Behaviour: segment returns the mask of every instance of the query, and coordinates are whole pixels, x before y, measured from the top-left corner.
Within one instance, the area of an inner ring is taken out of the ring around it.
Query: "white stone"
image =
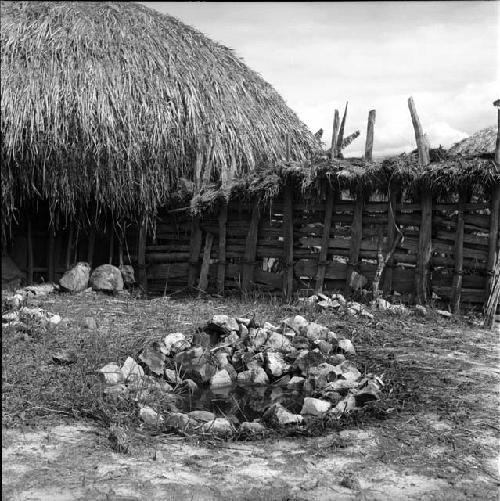
[[[329,330],[325,327],[315,322],[312,322],[307,325],[305,334],[308,339],[312,341],[322,339],[326,340],[328,338],[328,334]]]
[[[266,365],[268,370],[273,376],[278,377],[288,370],[289,370],[290,366],[285,362],[282,355],[278,352],[274,352],[268,351],[266,354]]]
[[[238,383],[245,384],[269,384],[269,379],[265,371],[261,367],[257,367],[249,370],[238,373],[237,378]]]
[[[244,325],[246,327],[248,327],[251,321],[250,319],[241,317],[237,317],[236,320],[238,323]]]
[[[243,422],[240,427],[240,432],[245,432],[251,434],[256,434],[263,433],[266,431],[266,427],[260,423],[256,422]]]
[[[376,298],[378,299],[374,300],[370,303],[372,308],[375,309],[381,310],[383,311],[388,309],[392,306],[390,302],[382,298]]]
[[[48,320],[49,324],[54,325],[54,326],[59,324],[62,320],[60,316],[61,315],[55,314],[48,318]]]
[[[122,291],[124,286],[122,275],[118,268],[110,264],[103,264],[95,269],[90,276],[89,283],[93,290],[98,291]]]
[[[196,411],[192,411],[187,414],[189,417],[201,422],[206,422],[213,421],[215,418],[215,414],[211,412],[207,411],[199,410],[194,410]]]
[[[213,388],[230,386],[232,383],[231,377],[226,369],[223,369],[215,373],[210,379],[210,387]]]
[[[285,336],[276,332],[272,332],[267,339],[265,346],[267,349],[275,351],[288,352],[292,350],[293,346],[290,340]]]
[[[109,363],[102,368],[98,371],[102,376],[103,379],[106,384],[117,384],[123,382],[123,375],[121,370],[119,366],[115,363]]]
[[[264,414],[263,418],[268,420],[275,424],[282,425],[295,424],[299,424],[303,422],[303,417],[299,414],[294,414],[289,411],[280,404],[278,403],[269,408]]]
[[[219,435],[227,435],[232,434],[233,430],[233,426],[231,424],[227,419],[223,418],[217,418],[213,420],[205,423],[201,428],[203,432],[207,433],[211,433]]]
[[[214,315],[212,318],[210,323],[215,325],[221,328],[226,331],[238,331],[239,327],[238,323],[236,319],[227,315]]]
[[[369,310],[363,309],[362,309],[360,313],[361,316],[364,317],[371,319],[375,318],[374,317],[373,314],[368,311]]]
[[[88,286],[90,271],[90,267],[87,263],[83,262],[79,262],[72,268],[64,273],[63,277],[59,281],[60,286],[65,290],[72,292],[80,292],[85,290]]]
[[[185,335],[179,331],[175,333],[171,333],[166,336],[163,340],[163,345],[160,346],[160,351],[166,355],[170,355],[172,351],[173,346],[182,341],[186,341]]]
[[[164,373],[167,380],[171,383],[175,384],[182,383],[182,379],[178,373],[175,370],[171,369],[165,369]]]
[[[265,329],[259,328],[258,329],[254,329],[250,330],[250,341],[252,346],[257,349],[263,346],[266,342],[269,336],[269,331]]]
[[[268,322],[265,322],[263,328],[269,331],[280,331],[279,327],[276,326]]]
[[[143,378],[145,374],[142,368],[132,357],[128,357],[125,361],[121,369],[122,374],[125,381],[126,382],[134,380],[139,380]]]
[[[338,347],[342,349],[346,354],[350,354],[355,355],[356,353],[353,345],[351,341],[347,339],[340,339],[342,340],[338,340]]]
[[[164,421],[163,417],[155,411],[155,410],[148,406],[145,406],[139,409],[139,416],[144,422],[146,424],[150,426],[156,426]]]
[[[344,296],[342,294],[338,293],[335,293],[331,295],[331,299],[335,301],[337,301],[343,305],[347,304],[346,303],[346,300]]]
[[[453,315],[448,311],[444,310],[436,310],[436,313],[440,316],[445,318],[449,318]]]
[[[315,398],[309,397],[305,397],[304,400],[303,406],[300,412],[301,415],[308,415],[321,416],[325,414],[331,407],[331,403],[327,401]]]
[[[305,330],[307,326],[309,323],[305,318],[300,315],[296,315],[295,317],[290,317],[284,320],[285,325],[289,327],[293,330],[298,334],[302,334]]]
[[[304,383],[305,379],[305,378],[297,376],[293,376],[290,380],[287,385],[289,387],[300,386]]]

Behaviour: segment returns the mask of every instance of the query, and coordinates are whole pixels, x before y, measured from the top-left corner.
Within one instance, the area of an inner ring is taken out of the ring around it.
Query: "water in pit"
[[[226,387],[213,389],[209,388],[201,388],[192,394],[186,395],[178,405],[185,412],[200,410],[213,412],[218,417],[237,418],[238,422],[251,421],[261,417],[266,409],[275,403],[279,403],[294,414],[300,413],[306,395],[303,389],[274,386],[244,386],[235,385]]]

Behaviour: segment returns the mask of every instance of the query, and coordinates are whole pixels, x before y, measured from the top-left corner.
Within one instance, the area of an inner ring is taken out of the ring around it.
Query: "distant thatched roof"
[[[449,153],[453,155],[474,156],[478,156],[484,154],[494,154],[497,134],[497,126],[491,126],[481,130],[473,134],[469,137],[457,143],[449,149]]]
[[[1,2],[1,45],[2,219],[5,224],[26,200],[47,199],[52,208],[70,214],[92,201],[116,213],[154,212],[158,206],[167,203],[182,177],[200,186],[234,177],[239,177],[284,158],[286,133],[290,135],[292,160],[301,161],[318,146],[314,137],[274,89],[229,49],[206,38],[203,34],[173,18],[133,3],[111,2]]]

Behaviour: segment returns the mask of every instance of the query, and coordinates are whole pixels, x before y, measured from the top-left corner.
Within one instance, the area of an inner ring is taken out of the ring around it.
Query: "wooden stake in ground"
[[[335,109],[333,122],[333,126],[332,141],[331,146],[330,153],[331,159],[336,158],[336,151],[337,137],[340,123],[339,112],[337,109]]]
[[[198,270],[201,246],[202,236],[200,225],[200,220],[199,216],[195,216],[192,221],[191,226],[190,246],[189,261],[188,283],[188,287],[194,287],[196,280],[198,276]]]
[[[344,139],[345,123],[346,123],[347,111],[348,103],[346,103],[346,104],[342,121],[339,129],[338,136],[336,143],[335,156],[336,158],[340,157],[340,156],[342,149],[342,144]]]
[[[336,193],[332,186],[328,183],[328,187],[325,211],[323,232],[320,252],[318,256],[318,269],[316,279],[316,284],[315,286],[316,292],[322,292],[324,280],[326,272],[329,242],[331,226],[335,202]]]
[[[287,300],[291,299],[293,292],[293,187],[292,182],[290,179],[285,183],[284,194],[283,234],[284,265],[283,276],[283,295]]]
[[[217,287],[218,294],[224,295],[226,266],[226,229],[228,208],[226,202],[223,202],[220,208],[218,218],[219,231],[218,248],[218,264]]]
[[[213,243],[214,239],[214,235],[211,233],[207,233],[206,237],[202,263],[199,281],[199,289],[206,292],[208,285],[208,275],[210,263],[211,250]]]
[[[255,200],[252,209],[250,224],[245,244],[245,251],[243,261],[243,267],[241,287],[244,292],[248,292],[250,284],[253,280],[254,270],[256,255],[258,235],[258,227],[260,218],[259,201]]]
[[[374,128],[376,117],[376,110],[370,110],[368,117],[367,130],[365,146],[365,160],[372,162],[372,154],[374,139]]]
[[[55,282],[55,253],[54,255],[55,247],[55,230],[54,226],[50,223],[49,228],[48,241],[47,258],[48,282]]]
[[[430,162],[430,156],[428,144],[424,135],[423,129],[418,116],[415,106],[414,101],[411,96],[408,100],[408,106],[410,111],[412,122],[414,129],[419,158],[419,162],[422,167],[427,166]]]
[[[372,284],[373,298],[376,299],[381,296],[380,285],[381,278],[387,263],[394,253],[396,249],[403,239],[403,235],[399,230],[397,237],[393,241],[391,247],[387,249],[386,253],[384,255],[383,248],[383,230],[381,226],[379,226],[378,240],[377,255],[377,267],[374,278]]]
[[[137,252],[138,266],[138,282],[145,292],[147,290],[147,284],[146,261],[146,250],[147,228],[147,220],[145,216],[140,223]]]
[[[347,296],[351,291],[351,279],[353,272],[358,267],[359,261],[359,256],[362,239],[362,220],[364,204],[364,195],[360,185],[357,190],[356,199],[354,205],[354,210],[353,219],[351,227],[351,236],[349,256],[349,261],[347,265],[345,292]]]

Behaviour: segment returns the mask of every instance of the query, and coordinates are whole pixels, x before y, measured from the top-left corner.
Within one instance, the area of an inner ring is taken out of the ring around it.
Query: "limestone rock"
[[[283,426],[293,424],[300,424],[303,422],[303,418],[301,415],[293,414],[280,404],[276,403],[267,409],[263,415],[262,419],[272,425],[277,426]]]
[[[449,318],[453,315],[448,311],[444,310],[436,310],[436,313],[440,316],[445,318]]]
[[[284,360],[282,355],[278,352],[274,352],[268,351],[265,356],[266,360],[266,366],[270,374],[276,377],[280,376],[290,368],[290,367]]]
[[[187,416],[200,422],[208,422],[213,421],[216,417],[214,413],[207,411],[200,410],[196,410],[188,413]]]
[[[415,315],[422,317],[426,317],[427,315],[427,310],[424,306],[420,305],[415,305],[414,309]]]
[[[260,423],[256,422],[243,422],[241,425],[239,430],[246,433],[251,434],[261,434],[266,432],[266,427]]]
[[[180,376],[176,371],[172,369],[166,368],[164,372],[165,377],[168,382],[174,384],[179,384],[183,382],[183,380]]]
[[[103,380],[106,384],[112,384],[110,385],[117,384],[123,382],[123,375],[119,366],[115,363],[110,363],[101,368],[98,372],[100,373]]]
[[[96,268],[91,274],[89,283],[93,290],[98,291],[104,291],[111,292],[122,291],[124,286],[122,275],[118,268],[110,264],[105,264]]]
[[[239,325],[235,318],[231,317],[227,315],[214,315],[209,323],[209,328],[215,329],[219,331],[224,335],[229,335],[232,331],[239,332]]]
[[[270,334],[268,330],[261,328],[256,329],[250,329],[249,333],[250,345],[256,349],[260,348],[265,344],[268,339],[269,335]]]
[[[240,372],[237,377],[237,382],[241,384],[269,384],[269,379],[265,371],[261,367],[257,367],[249,370]]]
[[[265,343],[265,348],[275,351],[285,352],[290,352],[293,348],[291,341],[285,336],[276,332],[271,332],[268,337]]]
[[[184,430],[189,428],[193,426],[197,426],[198,424],[196,420],[190,417],[186,414],[179,412],[170,412],[165,417],[165,425],[169,427],[174,428],[178,430]]]
[[[90,267],[88,263],[84,262],[79,262],[72,268],[64,273],[63,277],[59,280],[59,284],[63,290],[71,292],[79,292],[83,291],[88,287],[90,272]]]
[[[309,323],[305,318],[300,315],[296,315],[295,317],[289,317],[282,322],[287,326],[291,328],[295,333],[304,335],[307,327]]]
[[[325,361],[325,357],[320,351],[316,349],[312,351],[305,350],[301,351],[295,361],[294,365],[299,368],[302,374],[308,374],[310,370]]]
[[[206,433],[210,433],[225,436],[233,434],[233,427],[227,419],[223,418],[215,418],[215,419],[206,423],[202,425],[202,431]]]
[[[354,347],[351,341],[347,339],[342,339],[338,341],[338,346],[344,353],[354,355],[356,354]]]
[[[128,357],[121,368],[121,370],[125,382],[130,382],[133,380],[141,380],[145,377],[144,371],[140,365],[132,358]]]
[[[390,302],[382,298],[378,298],[372,301],[371,300],[370,306],[374,309],[384,311],[390,309],[392,305],[391,304]]]
[[[322,339],[315,341],[316,346],[317,346],[322,353],[327,354],[325,355],[330,354],[333,350],[333,345]]]
[[[326,340],[328,336],[329,329],[315,322],[312,322],[307,325],[305,334],[307,338],[311,341],[315,341],[321,339]]]
[[[232,384],[232,380],[227,370],[226,369],[222,369],[214,374],[210,379],[210,387],[213,388],[224,387],[229,386]]]
[[[303,406],[300,413],[302,415],[306,415],[323,416],[331,407],[331,403],[327,401],[315,398],[309,397],[305,397],[304,400]]]
[[[338,293],[335,293],[331,295],[331,299],[334,301],[338,301],[340,304],[345,306],[347,302],[345,298],[342,294]]]
[[[293,376],[290,380],[287,385],[289,387],[297,387],[302,386],[305,380],[305,378],[297,376]]]
[[[186,338],[184,334],[180,332],[174,332],[176,333],[171,333],[164,337],[162,344],[160,345],[160,349],[162,353],[168,356],[172,353],[176,353],[182,351],[186,348],[189,348],[189,344],[186,340]]]

